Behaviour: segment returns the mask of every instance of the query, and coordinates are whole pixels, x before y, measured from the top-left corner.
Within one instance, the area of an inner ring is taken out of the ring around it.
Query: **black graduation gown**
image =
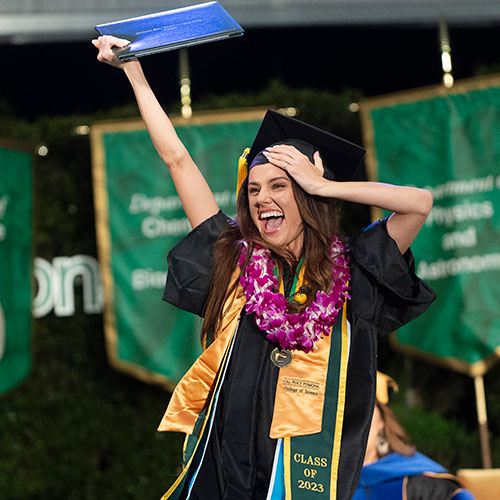
[[[349,313],[351,333],[345,413],[339,467],[337,499],[350,500],[356,488],[362,464],[375,399],[377,335],[391,332],[421,314],[435,298],[431,289],[415,276],[412,253],[408,251],[403,257],[387,232],[385,220],[367,228],[352,239],[349,244],[351,251],[351,301]],[[207,449],[191,493],[190,499],[259,500],[266,499],[274,456],[276,441],[269,438],[278,370],[270,361],[270,353],[276,345],[268,341],[249,316],[243,310],[227,372],[222,388]],[[220,212],[198,226],[169,253],[167,282],[163,299],[178,307],[201,316],[207,297],[211,274],[213,245],[228,222],[227,216]]]

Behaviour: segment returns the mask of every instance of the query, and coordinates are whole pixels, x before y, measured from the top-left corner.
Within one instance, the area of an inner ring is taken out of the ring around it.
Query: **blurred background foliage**
[[[63,318],[50,315],[33,321],[32,350],[32,370],[28,379],[9,393],[0,397],[0,500],[114,500],[159,498],[173,481],[180,468],[183,435],[157,433],[156,429],[170,396],[163,389],[145,384],[112,369],[106,360],[102,315],[84,315],[81,305],[81,289],[75,316]],[[32,123],[18,119],[5,101],[0,103],[0,142],[10,147],[33,151],[42,144],[49,148],[47,157],[34,156],[34,255],[50,260],[57,256],[81,254],[96,256],[89,137],[75,133],[75,128],[101,120],[138,117],[135,105],[113,109],[90,116],[77,115],[39,118]],[[473,382],[470,378],[397,353],[383,340],[380,347],[379,362],[381,369],[396,378],[401,388],[391,405],[419,450],[454,471],[460,467],[481,467],[481,455],[477,430]],[[362,99],[361,91],[347,89],[338,94],[316,89],[293,89],[276,80],[258,92],[206,96],[194,103],[194,111],[258,106],[297,107],[300,118],[356,142],[361,143],[359,116],[349,110],[349,105]],[[485,377],[493,464],[500,467],[500,368],[497,364]],[[345,233],[352,234],[371,221],[367,207],[349,205],[345,209]],[[169,112],[177,113],[178,103],[161,102]],[[366,178],[362,168],[357,178]]]

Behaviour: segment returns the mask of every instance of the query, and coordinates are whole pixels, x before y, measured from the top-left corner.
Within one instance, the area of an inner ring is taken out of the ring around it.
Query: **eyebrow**
[[[287,176],[277,176],[266,182],[271,183],[277,180],[284,180],[289,181],[289,177]],[[260,183],[259,182],[251,181],[247,184],[250,185],[260,185]]]

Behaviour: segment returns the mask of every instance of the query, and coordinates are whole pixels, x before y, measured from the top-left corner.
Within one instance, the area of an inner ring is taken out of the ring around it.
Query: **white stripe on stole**
[[[347,333],[348,340],[347,353],[347,364],[349,361],[350,353],[351,335],[351,325],[349,321],[349,320],[346,319]]]
[[[193,487],[199,471],[203,463],[210,436],[212,429],[218,401],[221,389],[224,382],[225,377],[229,363],[236,337],[238,333],[238,329],[240,320],[239,319],[236,326],[235,333],[231,341],[230,349],[225,363],[224,370],[217,392],[214,397],[215,399],[210,420],[209,427],[206,432],[208,432],[202,455],[198,466],[191,480],[186,498],[186,500],[189,500]]]
[[[275,484],[277,470],[283,439],[280,437],[277,441],[274,457],[272,472],[271,476],[267,495],[266,500],[272,500],[273,491]]]

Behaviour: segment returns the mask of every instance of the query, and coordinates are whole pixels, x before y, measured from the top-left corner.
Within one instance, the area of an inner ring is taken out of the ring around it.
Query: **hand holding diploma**
[[[130,42],[127,40],[108,35],[106,36],[100,36],[96,39],[92,39],[92,43],[99,51],[97,57],[98,61],[103,62],[120,69],[123,69],[123,67],[128,61],[121,61],[113,50],[115,47],[120,48],[126,47]],[[130,61],[138,61],[134,58],[129,60]]]

